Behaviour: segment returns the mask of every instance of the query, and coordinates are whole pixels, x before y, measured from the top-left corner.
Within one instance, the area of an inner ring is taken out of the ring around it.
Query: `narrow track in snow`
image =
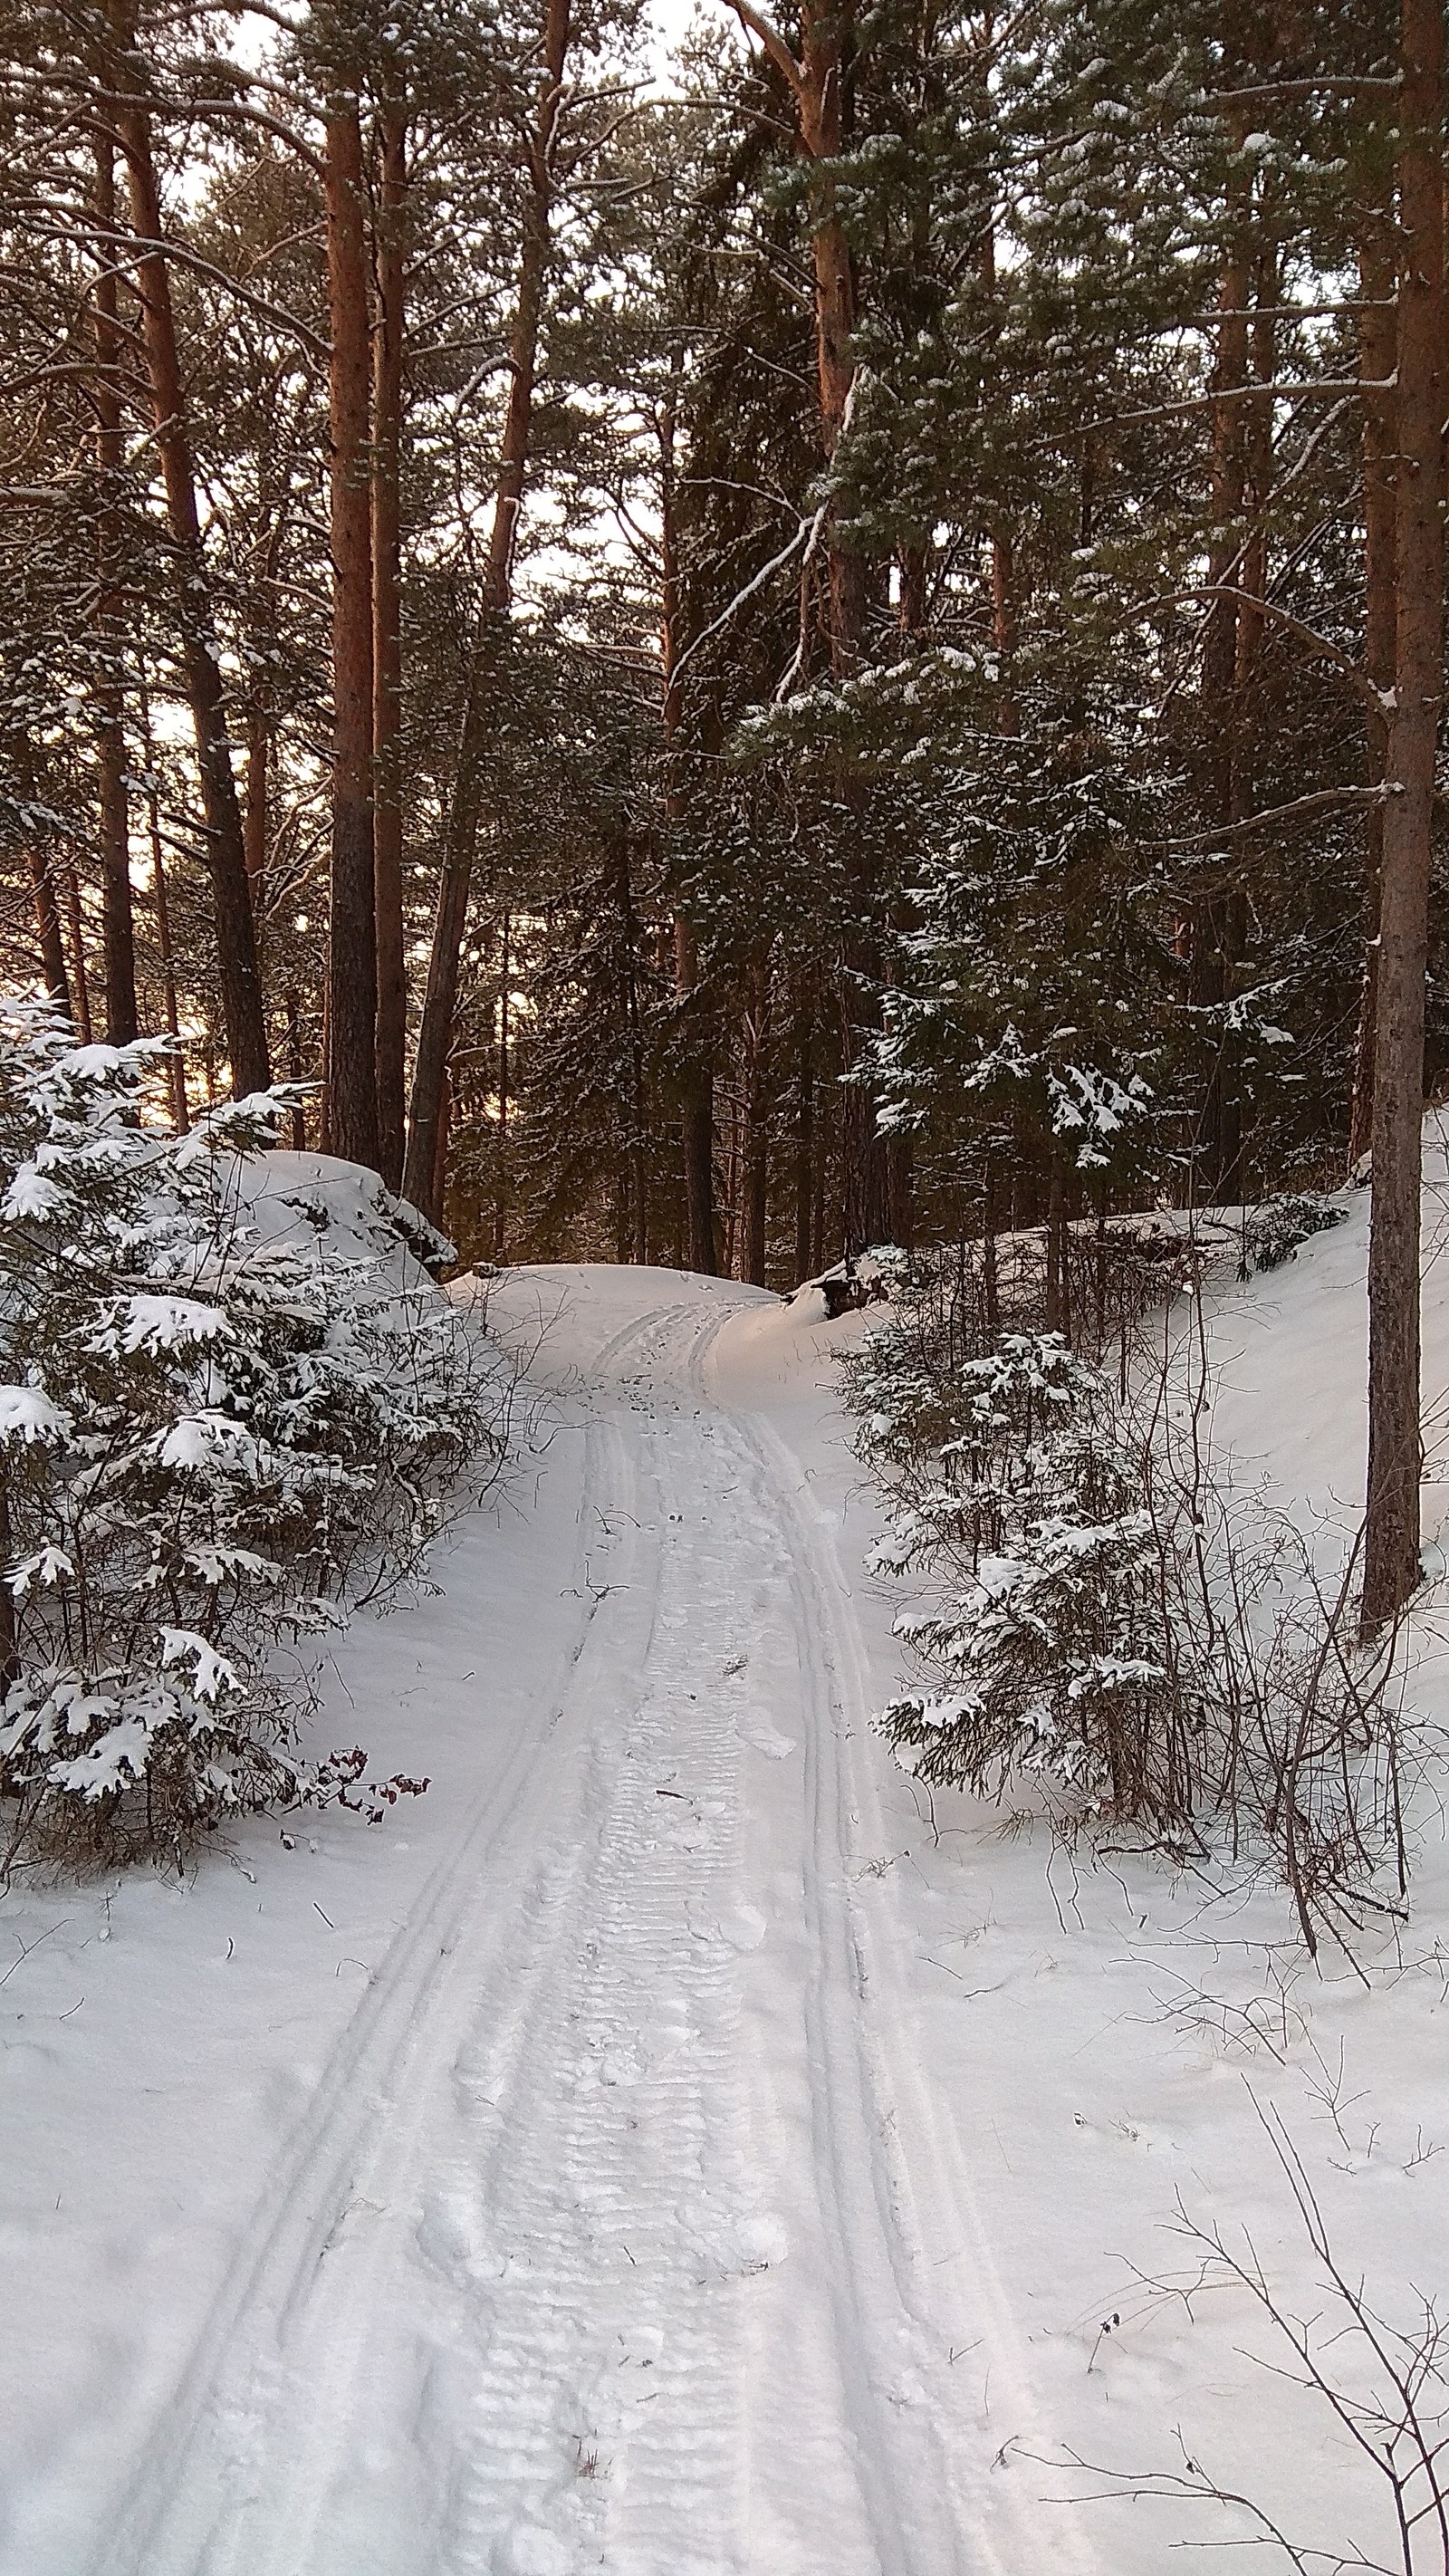
[[[203,2331],[174,2414],[145,2454],[101,2565],[109,2576],[575,2576],[959,2576],[1006,2566],[954,2470],[945,2344],[933,2318],[927,2234],[975,2244],[982,2304],[992,2307],[990,2262],[950,2140],[940,2135],[853,1895],[862,1839],[851,1744],[868,1715],[851,1605],[831,1550],[769,1425],[713,1404],[704,1383],[718,1308],[658,1302],[595,1351],[589,1375],[587,1468],[576,1564],[560,1588],[560,1682],[473,1809],[346,2030]]]

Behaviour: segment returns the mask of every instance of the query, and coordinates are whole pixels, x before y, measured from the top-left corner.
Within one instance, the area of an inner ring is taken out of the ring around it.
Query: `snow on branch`
[[[447,1246],[370,1175],[321,1158],[266,1153],[288,1100],[286,1088],[219,1105],[183,1140],[157,1122],[168,1041],[81,1047],[50,1007],[0,996],[0,1776],[8,1851],[76,1864],[180,1847],[230,1814],[327,1790],[296,1749],[296,1647],[415,1570],[461,1472],[495,1474],[502,1455],[508,1382],[424,1266]]]

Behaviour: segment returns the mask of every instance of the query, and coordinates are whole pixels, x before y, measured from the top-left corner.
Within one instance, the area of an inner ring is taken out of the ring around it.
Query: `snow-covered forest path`
[[[250,1822],[179,1875],[140,1870],[82,1887],[20,1882],[0,1898],[0,2576],[1029,2576],[1160,2576],[1180,2541],[1231,2536],[1216,2508],[1132,2502],[1134,2484],[1191,2454],[1328,2553],[1382,2518],[1375,2477],[1330,2443],[1245,2292],[1199,2294],[1184,2222],[1246,2233],[1291,2314],[1314,2313],[1324,2293],[1259,2110],[1282,2116],[1345,2253],[1397,2316],[1449,2237],[1449,1843],[1429,1819],[1409,1926],[1372,1993],[1347,1962],[1306,1963],[1279,1887],[1170,1872],[1151,1854],[1079,1858],[1025,1816],[946,1795],[931,1812],[870,1724],[902,1671],[890,1591],[866,1571],[880,1512],[851,1455],[835,1360],[870,1322],[666,1272],[576,1268],[511,1274],[491,1314],[544,1408],[525,1470],[438,1551],[439,1591],[353,1624],[330,1667],[313,1745],[365,1744],[372,1775],[430,1774],[374,1827],[337,1811]],[[1285,1269],[1222,1297],[1220,1440],[1312,1497],[1356,1489],[1361,1432],[1363,1208]],[[1449,1273],[1425,1307],[1431,1365],[1449,1379]]]
[[[887,1952],[857,1900],[884,1875],[866,1771],[855,1756],[870,1711],[851,1600],[804,1474],[765,1413],[719,1400],[711,1346],[748,1294],[640,1272],[573,1275],[571,1300],[533,1362],[584,1437],[574,1561],[559,1566],[556,1682],[472,1806],[345,2028],[211,2313],[179,2407],[159,2426],[103,2565],[131,2576],[366,2576],[369,2570],[556,2576],[598,2566],[625,2576],[943,2576],[1037,2563],[1027,2530],[1000,2531],[959,2445],[961,2282],[936,2259],[971,2248],[974,2324],[1008,2378],[1016,2349],[964,2177],[933,2113]],[[521,1338],[546,1274],[507,1292]],[[1052,2515],[1055,2564],[1071,2539]]]

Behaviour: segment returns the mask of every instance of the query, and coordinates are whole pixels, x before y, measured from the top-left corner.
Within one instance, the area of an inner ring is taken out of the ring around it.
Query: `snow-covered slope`
[[[1344,1191],[1345,1222],[1305,1243],[1290,1262],[1241,1288],[1222,1279],[1212,1302],[1213,1441],[1216,1458],[1232,1462],[1238,1480],[1261,1479],[1279,1502],[1325,1518],[1339,1536],[1353,1532],[1362,1514],[1366,1439],[1366,1272],[1370,1198],[1366,1188]],[[1423,1379],[1427,1486],[1424,1507],[1425,1542],[1439,1543],[1449,1500],[1443,1482],[1449,1359],[1449,1113],[1435,1110],[1426,1117],[1424,1133]]]
[[[1100,1867],[963,1800],[926,1807],[869,1727],[898,1670],[889,1596],[863,1572],[876,1521],[838,1409],[833,1355],[869,1316],[828,1325],[746,1289],[655,1271],[516,1272],[493,1295],[490,1320],[545,1392],[551,1431],[512,1500],[464,1527],[440,1567],[445,1594],[358,1628],[339,1650],[323,1731],[434,1784],[371,1831],[344,1817],[248,1831],[186,1879],[12,1894],[0,1908],[5,2315],[0,2321],[0,2576],[575,2576],[1022,2576],[1038,2568],[1159,2576],[1174,2541],[1233,2529],[1209,2507],[1078,2500],[1097,2487],[1065,2454],[1145,2474],[1192,2456],[1328,2547],[1382,2528],[1374,2485],[1316,2406],[1252,2359],[1274,2349],[1242,2292],[1161,2298],[1143,2280],[1197,2276],[1177,2212],[1252,2238],[1291,2305],[1320,2308],[1299,2223],[1254,2106],[1281,2108],[1346,2258],[1395,2314],[1449,2271],[1448,1905],[1440,1842],[1426,1835],[1414,1920],[1372,1991],[1332,1961],[1310,1972],[1274,1888],[1223,1898],[1141,1860]],[[1355,1507],[1361,1427],[1363,1202],[1269,1278],[1217,1291],[1218,1434],[1289,1497]],[[1425,1298],[1432,1383],[1449,1360],[1437,1264]]]

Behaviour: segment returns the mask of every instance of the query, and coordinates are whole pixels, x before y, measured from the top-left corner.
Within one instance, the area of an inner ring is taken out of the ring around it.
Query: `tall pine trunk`
[[[1211,390],[1218,397],[1211,418],[1210,513],[1214,533],[1208,560],[1208,587],[1236,591],[1241,587],[1242,553],[1241,525],[1246,486],[1245,405],[1239,397],[1248,377],[1248,302],[1251,270],[1249,180],[1237,175],[1229,201],[1226,248],[1219,276],[1217,350]],[[1217,1014],[1215,1042],[1200,1118],[1192,1197],[1216,1200],[1223,1194],[1225,1150],[1226,1035],[1223,1008],[1228,995],[1230,937],[1227,900],[1223,887],[1210,883],[1192,906],[1191,997],[1198,1010]],[[1209,826],[1222,832],[1228,849],[1235,812],[1239,611],[1235,598],[1215,597],[1208,604],[1203,649],[1204,798]],[[1216,853],[1206,863],[1215,872],[1223,863]]]
[[[115,124],[125,162],[134,244],[132,250],[152,396],[155,434],[180,585],[182,657],[200,780],[223,1015],[234,1090],[240,1095],[264,1088],[270,1080],[264,1010],[246,868],[241,816],[232,764],[214,618],[205,564],[147,104],[135,83],[135,0],[113,0]]]
[[[405,1197],[434,1217],[440,1204],[440,1121],[445,1073],[453,1032],[459,961],[466,920],[479,818],[482,758],[490,726],[485,694],[495,621],[507,611],[529,444],[539,334],[550,245],[554,152],[570,35],[569,0],[546,0],[543,75],[530,145],[518,294],[511,348],[512,378],[497,480],[479,628],[469,663],[453,795],[449,812],[410,1103],[403,1188]]]
[[[96,449],[100,503],[97,529],[100,678],[96,691],[99,816],[106,1038],[113,1045],[128,1045],[138,1034],[123,688],[124,620],[121,597],[119,487],[125,456],[118,377],[121,348],[115,239],[116,219],[114,145],[103,135],[95,145],[96,205],[100,267],[95,290],[95,377]]]
[[[850,7],[805,0],[798,59],[770,19],[745,0],[735,0],[736,12],[762,43],[792,91],[801,153],[811,165],[810,206],[819,438],[827,468],[834,463],[849,417],[854,368],[852,342],[856,324],[856,282],[840,206],[836,166],[848,138]],[[869,1002],[881,979],[874,859],[859,825],[852,783],[842,772],[836,776],[837,813],[848,856],[850,926],[842,943],[839,994],[840,1025],[846,1064],[854,1072],[877,1025]],[[844,1089],[842,1131],[844,1249],[851,1254],[889,1233],[890,1200],[887,1158],[868,1084],[853,1079]],[[865,557],[842,539],[838,515],[832,508],[827,523],[829,645],[833,677],[841,683],[859,669],[865,648],[868,598]]]
[[[695,1272],[714,1276],[718,1270],[713,1178],[714,1082],[707,1037],[700,1024],[698,943],[693,924],[677,902],[673,918],[674,994],[679,1019],[682,1066],[680,1081],[681,1144],[688,1224],[688,1265]],[[684,820],[677,741],[683,716],[683,689],[678,667],[682,650],[675,453],[676,413],[672,386],[658,420],[660,450],[662,718],[666,758],[665,823],[672,833]],[[675,374],[683,362],[676,352]]]
[[[1359,372],[1371,390],[1363,395],[1362,488],[1365,535],[1365,603],[1364,668],[1385,702],[1394,680],[1396,617],[1395,536],[1396,397],[1391,385],[1396,358],[1393,253],[1387,217],[1367,234],[1360,250]],[[1351,1106],[1349,1168],[1352,1173],[1371,1143],[1378,977],[1378,934],[1384,822],[1383,805],[1370,806],[1365,825],[1364,957]],[[1384,780],[1388,722],[1382,710],[1370,708],[1366,721],[1366,783],[1376,787]]]
[[[374,604],[373,736],[375,791],[374,849],[377,962],[376,1072],[379,1158],[383,1177],[393,1190],[401,1186],[405,1144],[405,1061],[407,1004],[402,886],[403,824],[401,771],[401,529],[400,484],[407,166],[406,110],[395,102],[383,110],[380,133],[380,202],[377,228],[372,510]]]
[[[373,653],[369,428],[369,338],[361,131],[356,97],[340,96],[331,101],[326,126],[325,201],[332,352],[329,375],[333,729],[329,991],[329,1109],[332,1149],[340,1158],[378,1167],[376,1048],[377,988],[372,787]]]
[[[41,807],[31,741],[23,731],[16,739],[15,752],[22,805],[27,811],[27,850],[37,935],[47,996],[67,1020],[73,1020],[69,978],[66,965],[51,827]]]
[[[1443,24],[1440,0],[1402,0],[1397,361],[1399,466],[1396,496],[1397,587],[1393,708],[1389,714],[1380,903],[1380,936],[1372,1125],[1372,1202],[1369,1265],[1369,1426],[1363,1624],[1371,1632],[1395,1614],[1418,1582],[1420,1534],[1420,1235],[1425,995],[1432,812],[1442,665],[1444,330],[1442,150]]]

